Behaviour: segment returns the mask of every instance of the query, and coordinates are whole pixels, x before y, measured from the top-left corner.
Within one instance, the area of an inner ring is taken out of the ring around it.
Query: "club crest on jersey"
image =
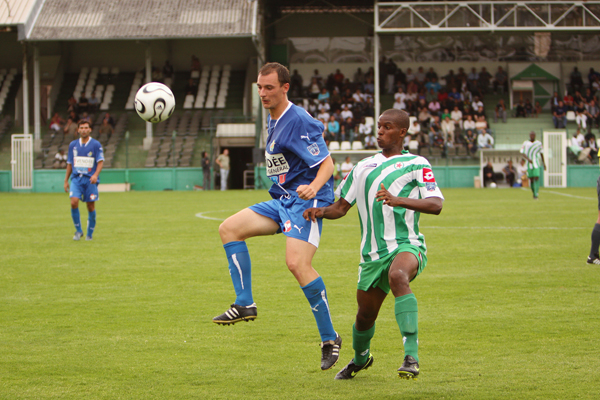
[[[431,169],[429,168],[423,168],[423,178],[424,182],[434,182],[435,184],[435,180],[434,175]]]
[[[437,186],[438,185],[434,182],[425,182],[427,192],[428,191],[435,191]]]
[[[394,168],[397,169],[401,169],[403,167],[403,163],[401,162],[397,162],[399,163],[394,164]]]
[[[275,141],[273,141],[269,147],[269,151],[272,151],[270,152],[274,151]]]
[[[91,150],[88,154],[88,157],[91,157],[93,154]]]
[[[283,232],[285,232],[286,233],[291,231],[292,229],[291,221],[289,220],[288,220],[284,223],[284,227]]]
[[[320,151],[320,150],[317,143],[313,143],[307,147],[307,150],[314,156],[315,156],[319,155]]]

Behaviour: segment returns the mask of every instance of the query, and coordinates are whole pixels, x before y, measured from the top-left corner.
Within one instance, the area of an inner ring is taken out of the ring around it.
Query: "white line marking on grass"
[[[224,221],[224,219],[222,218],[215,218],[206,216],[205,214],[219,212],[232,211],[230,210],[215,210],[213,211],[207,211],[199,213],[198,212],[195,216],[199,218],[210,220],[219,221]]]
[[[549,190],[541,190],[541,192],[555,194],[563,196],[581,199],[597,200],[597,196],[596,198],[592,197],[586,197],[573,195],[565,193],[557,192]]]

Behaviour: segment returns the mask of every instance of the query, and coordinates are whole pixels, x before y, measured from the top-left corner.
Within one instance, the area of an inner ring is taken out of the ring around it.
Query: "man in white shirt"
[[[401,97],[397,97],[395,103],[393,104],[393,108],[396,109],[400,110],[404,110],[406,107],[405,103],[402,101]]]
[[[463,127],[463,115],[461,111],[459,110],[458,106],[455,106],[453,111],[450,114],[452,120],[461,130]]]
[[[446,118],[442,121],[441,125],[442,131],[444,135],[444,140],[446,144],[450,147],[453,147],[454,142],[454,138],[455,126],[454,121],[451,120],[450,117],[446,116]]]
[[[490,134],[485,131],[481,131],[478,135],[477,140],[479,149],[489,148],[493,148],[494,143],[494,139]]]
[[[476,124],[471,115],[467,115],[467,119],[464,121],[463,126],[463,127],[465,131],[470,130],[475,131],[476,127]]]
[[[404,93],[403,88],[400,86],[398,89],[397,93],[395,93],[394,97],[396,101],[399,97],[400,99],[403,104],[406,98],[406,93]]]
[[[343,110],[340,115],[342,119],[343,120],[347,120],[347,118],[353,118],[353,112],[349,109],[349,105],[345,104],[347,105],[344,105]]]
[[[352,169],[354,165],[350,160],[350,158],[348,155],[345,160],[341,165],[340,170],[341,168],[341,173],[342,179],[346,177],[346,176]]]
[[[472,105],[471,104],[473,110],[479,110],[480,106],[482,109],[484,106],[483,102],[481,100],[480,101],[478,96],[474,96],[473,100]]]

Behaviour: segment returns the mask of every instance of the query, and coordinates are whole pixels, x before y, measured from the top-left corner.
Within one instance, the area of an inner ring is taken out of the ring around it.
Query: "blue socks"
[[[87,237],[92,237],[93,233],[96,223],[96,212],[95,210],[93,211],[88,213],[88,220],[87,233]]]
[[[71,213],[73,221],[75,227],[77,232],[82,232],[82,228],[81,226],[79,209],[77,208],[75,209],[71,208]]]
[[[335,340],[337,336],[332,323],[324,282],[320,276],[318,278],[302,288],[313,312],[322,341]]]
[[[236,294],[235,304],[241,306],[248,306],[254,303],[252,295],[251,280],[251,262],[246,243],[243,241],[236,241],[225,244],[224,247],[228,260],[230,274]]]

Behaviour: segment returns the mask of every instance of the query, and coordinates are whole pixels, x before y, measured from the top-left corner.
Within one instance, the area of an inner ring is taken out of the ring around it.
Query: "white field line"
[[[540,192],[545,193],[549,193],[563,196],[568,197],[581,199],[590,200],[597,200],[597,198],[595,197],[586,197],[568,194],[545,189],[540,189]],[[527,188],[521,188],[521,190],[528,191],[532,190],[531,189]]]

